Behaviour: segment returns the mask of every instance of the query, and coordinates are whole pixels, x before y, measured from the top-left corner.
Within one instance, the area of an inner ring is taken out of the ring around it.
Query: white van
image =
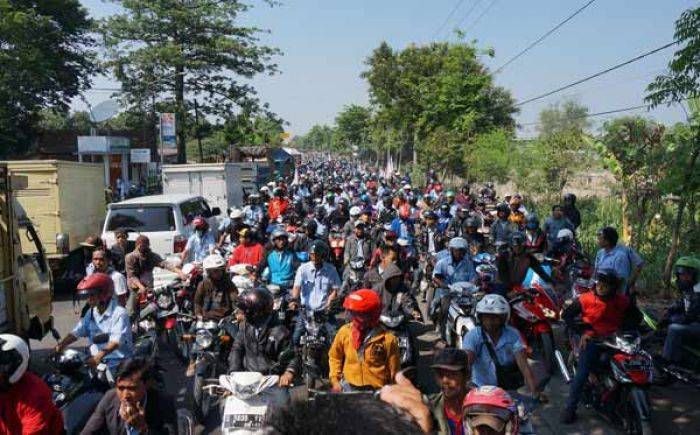
[[[115,242],[114,230],[123,229],[129,232],[129,240],[134,241],[140,234],[149,237],[151,250],[164,258],[172,254],[182,252],[189,237],[192,233],[191,221],[198,216],[202,216],[208,219],[212,229],[216,232],[217,228],[216,218],[221,212],[218,207],[211,209],[205,199],[200,196],[196,196],[184,194],[165,194],[140,197],[126,200],[121,202],[109,204],[107,213],[101,237],[109,249]]]

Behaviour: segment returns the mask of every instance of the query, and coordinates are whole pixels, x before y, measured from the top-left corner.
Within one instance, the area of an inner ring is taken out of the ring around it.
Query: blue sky
[[[368,104],[367,85],[358,75],[364,70],[363,61],[383,39],[396,48],[430,42],[459,0],[285,0],[281,6],[270,8],[258,0],[253,0],[254,7],[245,17],[245,21],[270,30],[272,34],[262,37],[265,43],[280,48],[285,54],[277,59],[282,74],[253,80],[262,99],[270,103],[273,110],[289,123],[288,130],[295,134],[303,134],[314,124],[332,123],[337,112],[346,104]],[[539,45],[503,70],[496,78],[498,84],[510,90],[517,100],[523,100],[571,82],[670,42],[673,38],[674,22],[683,10],[697,6],[697,2],[688,0],[599,0]],[[494,48],[496,57],[483,59],[493,70],[586,2],[582,0],[465,0],[436,39],[456,39],[451,31],[458,25],[468,31],[467,39],[476,39],[480,46]],[[594,113],[643,104],[644,90],[649,81],[665,67],[673,52],[672,48],[553,96],[524,106],[517,118],[521,124],[535,122],[540,109],[565,97],[577,98]],[[647,112],[642,110],[634,111],[664,122],[683,120],[684,114],[679,106]],[[112,3],[101,0],[81,0],[94,17],[103,17],[119,10]],[[92,91],[85,95],[94,105],[108,97],[109,93]],[[118,86],[106,78],[96,78],[95,86]],[[528,126],[519,131],[520,136],[533,135],[535,126]],[[73,108],[84,109],[84,103],[76,101]],[[596,126],[607,117],[595,117]]]

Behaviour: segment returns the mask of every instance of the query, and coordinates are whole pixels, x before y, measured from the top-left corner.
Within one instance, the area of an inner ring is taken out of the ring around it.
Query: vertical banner
[[[176,136],[176,126],[175,113],[161,113],[160,118],[160,134],[161,144],[162,148],[167,149],[177,149]]]

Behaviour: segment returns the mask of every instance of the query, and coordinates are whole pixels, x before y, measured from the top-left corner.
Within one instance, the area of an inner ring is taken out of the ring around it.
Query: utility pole
[[[196,129],[196,135],[198,146],[199,158],[199,162],[203,164],[203,152],[200,131],[199,117],[198,110],[198,103],[196,98],[195,97],[194,102],[195,119]]]

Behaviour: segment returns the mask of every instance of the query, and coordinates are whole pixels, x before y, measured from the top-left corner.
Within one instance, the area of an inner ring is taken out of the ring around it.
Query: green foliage
[[[554,104],[541,111],[539,115],[539,124],[538,128],[540,135],[552,135],[562,131],[573,131],[584,132],[589,129],[591,124],[587,116],[589,111],[588,108],[582,105],[575,100],[569,99]]]
[[[684,11],[676,22],[676,29],[674,35],[675,40],[683,47],[676,52],[668,65],[668,71],[658,77],[647,87],[648,95],[646,99],[653,107],[663,103],[680,102],[687,98],[700,96],[700,64],[697,60],[700,56],[700,8],[694,8]]]
[[[314,125],[305,136],[299,136],[295,138],[295,145],[303,149],[321,151],[331,151],[335,149],[334,138],[334,128],[326,125]]]
[[[344,148],[348,149],[352,146],[357,146],[359,149],[365,147],[371,132],[372,115],[370,109],[356,105],[350,105],[344,107],[342,111],[336,116],[335,121],[336,126],[335,131],[335,142]]]
[[[60,111],[55,109],[42,109],[39,114],[39,120],[37,124],[37,129],[46,132],[74,132],[80,135],[85,135],[90,133],[91,124],[90,115],[86,112],[78,112],[68,113],[64,111]]]
[[[249,80],[258,74],[273,74],[278,70],[272,59],[279,51],[261,44],[258,39],[260,29],[239,24],[241,17],[251,6],[239,1],[186,0],[113,0],[123,11],[100,21],[100,28],[106,49],[106,64],[122,85],[124,102],[130,107],[141,107],[157,99],[164,99],[172,103],[179,122],[178,145],[180,162],[185,160],[184,144],[186,124],[191,121],[192,101],[196,98],[201,104],[200,113],[227,120],[235,126],[233,135],[238,134],[244,141],[255,118],[269,115],[267,105],[260,103]]]
[[[94,43],[89,34],[92,24],[85,9],[78,0],[33,1],[29,0],[0,0],[0,145],[0,159],[26,151],[33,140],[40,117],[39,111],[44,108],[53,108],[65,112],[71,99],[90,86],[90,76],[97,71],[91,49]]]
[[[469,176],[471,180],[492,180],[501,183],[507,182],[511,174],[511,165],[513,157],[516,153],[513,137],[511,133],[503,129],[498,129],[477,137],[471,155],[474,157],[464,162],[468,167]]]

